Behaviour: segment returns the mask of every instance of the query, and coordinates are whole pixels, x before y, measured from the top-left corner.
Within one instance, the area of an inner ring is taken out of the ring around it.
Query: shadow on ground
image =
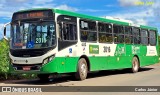
[[[38,79],[34,79],[28,80],[30,79],[18,80],[14,80],[4,81],[5,84],[20,84],[35,85],[45,85],[54,84],[63,83],[71,81],[76,81],[73,75],[72,76],[70,75],[60,75],[56,77],[57,78],[51,79],[48,81],[44,81],[46,82],[42,81],[41,81]],[[126,74],[132,74],[131,69],[125,69],[121,70],[110,70],[100,71],[89,73],[87,79],[89,79],[99,77],[111,76],[115,75]],[[139,73],[149,71],[155,68],[141,68],[139,71]],[[59,86],[61,85],[56,85]]]

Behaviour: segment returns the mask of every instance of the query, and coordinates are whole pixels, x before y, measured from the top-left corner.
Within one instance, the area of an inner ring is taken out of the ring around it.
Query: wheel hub
[[[138,62],[136,61],[134,61],[133,66],[134,70],[137,71],[138,69]]]
[[[81,73],[84,77],[86,73],[86,65],[83,63],[81,66]]]

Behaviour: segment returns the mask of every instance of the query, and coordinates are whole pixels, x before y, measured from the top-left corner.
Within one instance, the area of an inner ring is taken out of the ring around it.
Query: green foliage
[[[9,59],[10,61],[9,56],[9,44],[6,40],[2,39],[0,41],[0,80],[9,79],[31,79],[36,78],[36,74],[15,74],[17,75],[13,74],[9,74]]]
[[[37,75],[35,74],[28,74],[22,73],[20,74],[8,74],[8,79],[11,80],[15,80],[28,79],[33,79],[37,78]]]
[[[3,76],[4,77],[7,79],[7,75],[9,70],[9,66],[8,68],[9,64],[9,46],[7,41],[3,39],[1,40],[0,41],[0,80]]]
[[[160,55],[160,36],[158,36],[158,40],[159,50],[159,57]]]
[[[160,46],[160,36],[158,36],[158,43]]]
[[[22,74],[18,77],[21,77],[23,79],[33,79],[37,78],[37,75],[35,74]]]

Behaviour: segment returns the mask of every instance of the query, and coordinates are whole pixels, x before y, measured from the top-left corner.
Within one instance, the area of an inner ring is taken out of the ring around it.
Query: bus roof
[[[156,30],[157,32],[158,29],[154,27],[142,25],[139,26],[144,29]]]
[[[35,9],[21,10],[17,12],[23,12],[37,10],[52,10],[53,12],[66,15],[79,17],[80,18],[93,20],[100,21],[108,23],[111,23],[116,24],[130,26],[132,25],[135,26],[129,22],[122,21],[118,20],[115,20],[107,18],[98,17],[86,15],[77,13],[64,10],[57,9],[45,8],[33,8]],[[157,28],[149,26],[143,25],[138,25],[140,28],[154,30],[159,30]],[[137,28],[137,25],[136,26]]]
[[[128,22],[118,21],[109,19],[103,18],[92,16],[81,14],[77,13],[64,10],[54,9],[53,9],[55,13],[65,14],[66,15],[75,16],[81,18],[94,20],[101,21],[109,23],[111,23],[123,25],[129,25],[129,23]]]
[[[20,10],[14,13],[21,12],[25,12],[30,11],[43,10],[54,10],[50,8],[34,8],[30,9]]]

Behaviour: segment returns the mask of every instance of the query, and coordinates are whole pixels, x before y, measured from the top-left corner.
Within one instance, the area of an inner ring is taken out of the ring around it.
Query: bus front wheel
[[[81,58],[78,62],[77,72],[76,72],[75,76],[77,80],[85,80],[87,76],[88,70],[87,63],[85,59],[86,58]]]
[[[140,65],[139,66],[139,61],[137,57],[133,57],[132,64],[132,72],[134,73],[138,72]]]
[[[49,74],[38,74],[37,76],[40,80],[41,81],[47,81],[45,82],[49,81]]]

